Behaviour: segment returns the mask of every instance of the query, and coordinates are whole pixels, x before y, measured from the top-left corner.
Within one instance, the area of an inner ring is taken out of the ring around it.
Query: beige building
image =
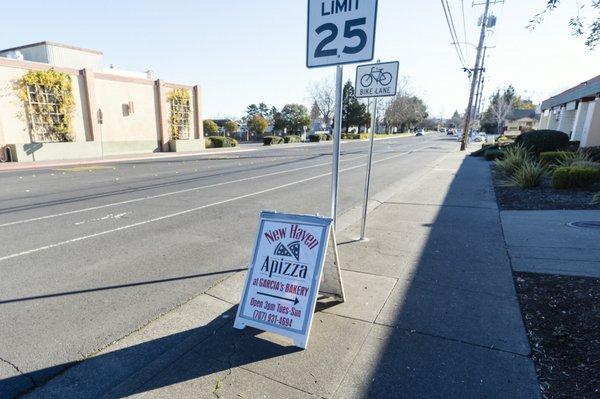
[[[539,119],[534,109],[513,109],[510,113],[506,118],[506,130],[503,134],[510,136],[515,136],[519,135],[523,132],[529,131],[534,129],[537,124]]]
[[[174,151],[196,151],[204,149],[202,118],[201,91],[199,87],[176,84],[153,79],[152,72],[133,72],[103,67],[102,52],[48,42],[42,42],[0,51],[0,148],[15,161],[34,161],[97,158],[113,155]],[[52,69],[70,78],[74,103],[70,116],[70,133],[59,137],[53,133],[54,123],[62,122],[64,116],[51,89],[42,85],[23,85],[24,77],[31,71],[47,71]]]
[[[549,129],[562,131],[570,135],[572,141],[581,141],[581,147],[600,146],[600,75],[587,81],[582,83],[544,101],[541,106],[542,114],[538,129]]]

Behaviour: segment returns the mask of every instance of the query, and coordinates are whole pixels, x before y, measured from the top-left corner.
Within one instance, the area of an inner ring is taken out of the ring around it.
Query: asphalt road
[[[135,161],[103,165],[0,173],[0,370],[0,398],[15,390],[15,385],[40,384],[69,365],[135,330],[150,320],[203,292],[217,281],[248,264],[259,212],[264,209],[301,213],[328,214],[331,176],[331,143],[260,149],[255,151],[163,160]],[[457,147],[456,142],[437,135],[376,140],[372,183],[373,193],[410,176]],[[342,145],[339,209],[341,213],[361,204],[368,142],[349,142]]]

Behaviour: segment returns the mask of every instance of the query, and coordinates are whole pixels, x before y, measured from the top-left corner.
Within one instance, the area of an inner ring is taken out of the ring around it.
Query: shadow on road
[[[87,289],[40,295],[9,299],[0,300],[0,305],[18,302],[22,302],[43,299],[81,294],[102,291],[148,285],[164,283],[185,280],[223,274],[233,273],[244,270],[246,269],[232,269],[228,270],[224,270],[216,272],[196,274],[169,278],[124,284],[99,287]]]

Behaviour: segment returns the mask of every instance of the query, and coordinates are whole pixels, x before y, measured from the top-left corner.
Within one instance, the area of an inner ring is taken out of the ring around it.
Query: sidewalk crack
[[[4,358],[0,357],[0,362],[4,362],[5,363],[11,367],[18,373],[29,380],[33,387],[37,387],[38,386],[31,376],[24,372],[20,370],[18,366]]]

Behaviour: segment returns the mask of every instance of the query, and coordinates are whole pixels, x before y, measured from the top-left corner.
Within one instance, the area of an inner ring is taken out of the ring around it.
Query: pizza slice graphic
[[[297,260],[299,261],[300,253],[300,243],[299,241],[295,241],[293,242],[288,245],[289,252],[290,251],[296,259]]]
[[[275,255],[291,257],[293,256],[288,250],[282,243],[279,243],[276,248],[274,253]]]

